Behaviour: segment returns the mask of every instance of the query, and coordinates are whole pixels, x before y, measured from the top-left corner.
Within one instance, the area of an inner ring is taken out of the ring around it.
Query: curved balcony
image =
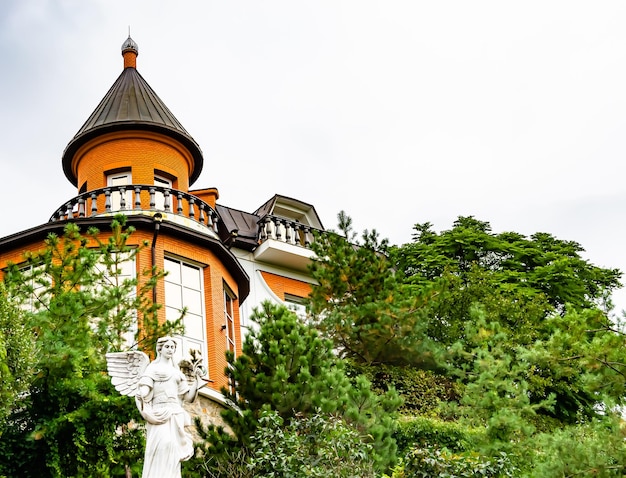
[[[192,226],[207,228],[217,236],[219,216],[211,206],[195,196],[185,192],[165,187],[153,185],[121,185],[102,188],[80,194],[64,204],[55,211],[50,218],[49,222],[117,214],[117,213],[132,214],[152,213],[159,212],[164,213],[166,219]]]

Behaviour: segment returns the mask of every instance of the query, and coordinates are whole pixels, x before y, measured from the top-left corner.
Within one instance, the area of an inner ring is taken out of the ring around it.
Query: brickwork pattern
[[[132,183],[137,184],[154,184],[154,177],[155,171],[165,173],[172,181],[173,188],[187,192],[189,188],[189,177],[193,167],[193,159],[186,149],[176,141],[158,133],[137,131],[135,132],[120,132],[103,135],[87,143],[80,148],[73,160],[72,166],[76,173],[79,187],[86,183],[88,191],[107,186],[107,173],[131,169],[132,173]]]
[[[262,270],[261,275],[268,286],[281,300],[285,300],[285,294],[289,294],[295,296],[304,298],[308,297],[311,292],[311,284],[306,282],[290,278]]]

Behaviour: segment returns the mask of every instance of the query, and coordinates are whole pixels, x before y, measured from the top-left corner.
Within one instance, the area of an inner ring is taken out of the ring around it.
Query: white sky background
[[[0,237],[45,223],[54,210],[78,193],[62,173],[60,155],[123,69],[120,47],[130,32],[139,46],[138,70],[204,150],[204,171],[192,188],[218,187],[221,204],[251,212],[277,193],[313,204],[326,228],[336,228],[336,214],[343,209],[353,218],[356,231],[375,228],[394,245],[410,242],[414,223],[431,222],[436,230],[448,229],[459,215],[472,215],[491,224],[495,232],[511,230],[529,235],[540,231],[581,243],[593,264],[626,270],[624,245],[626,192],[626,3],[622,1],[401,1],[329,0],[325,1],[111,0],[2,0],[0,7],[0,168],[3,180]],[[614,296],[619,310],[626,307],[626,292]]]

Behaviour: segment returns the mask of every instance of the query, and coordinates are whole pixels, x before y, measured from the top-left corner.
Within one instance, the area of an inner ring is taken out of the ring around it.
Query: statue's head
[[[177,343],[173,337],[169,336],[165,336],[158,339],[156,344],[156,348],[157,356],[159,356],[160,355],[164,345],[167,343],[169,343],[173,344],[174,351],[175,351],[177,347]]]

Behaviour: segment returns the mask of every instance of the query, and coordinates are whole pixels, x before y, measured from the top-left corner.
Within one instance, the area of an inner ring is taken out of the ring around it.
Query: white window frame
[[[165,288],[165,306],[166,318],[171,320],[179,317],[182,310],[190,305],[189,297],[194,295],[198,296],[200,310],[188,311],[183,320],[185,330],[182,335],[175,336],[177,347],[175,358],[176,363],[183,359],[189,359],[189,349],[199,350],[202,356],[202,364],[209,371],[208,363],[204,282],[204,266],[190,260],[168,255],[164,259],[164,271],[170,272],[164,276]],[[188,283],[184,277],[185,267],[197,271],[198,281],[194,284]],[[187,326],[191,324],[192,319],[196,321],[195,327],[200,332],[192,336]],[[179,271],[173,274],[175,264]]]
[[[96,268],[103,273],[105,283],[98,285],[101,287],[107,287],[109,284],[118,286],[125,280],[132,280],[136,279],[137,275],[135,257],[120,260],[119,264],[120,268],[119,272],[114,276],[108,276],[103,266],[97,263]],[[137,311],[133,310],[133,321],[128,330],[123,335],[123,342],[128,349],[135,348],[136,344],[136,335],[138,331],[138,320]],[[128,298],[132,300],[137,294],[136,286],[131,292]],[[120,253],[112,253],[115,254],[122,254]]]
[[[160,175],[154,174],[154,185],[157,186],[169,188],[172,189],[172,180],[166,177]],[[165,201],[164,194],[160,192],[155,192],[155,210],[165,210]]]
[[[287,307],[295,313],[301,320],[306,320],[307,316],[307,312],[304,297],[298,296],[292,294],[284,293],[284,301]]]
[[[22,297],[19,303],[20,308],[25,311],[35,313],[39,311],[40,307],[36,306],[36,303],[41,303],[45,302],[45,298],[42,298],[44,293],[47,291],[47,285],[51,285],[51,281],[46,285],[35,283],[35,275],[39,278],[44,277],[43,274],[39,274],[43,266],[41,265],[25,265],[19,269],[22,275],[27,277],[29,284],[32,288],[32,292],[26,296]]]
[[[231,351],[236,358],[237,355],[235,322],[235,311],[236,297],[234,294],[226,284],[224,284],[224,326],[226,342],[226,350]]]
[[[107,174],[107,186],[110,187],[114,186],[131,185],[132,183],[132,172],[129,170]],[[119,192],[112,192],[111,197],[111,211],[119,211],[121,207],[121,196]],[[126,193],[125,204],[126,209],[133,209],[132,196],[132,190],[128,189]]]

